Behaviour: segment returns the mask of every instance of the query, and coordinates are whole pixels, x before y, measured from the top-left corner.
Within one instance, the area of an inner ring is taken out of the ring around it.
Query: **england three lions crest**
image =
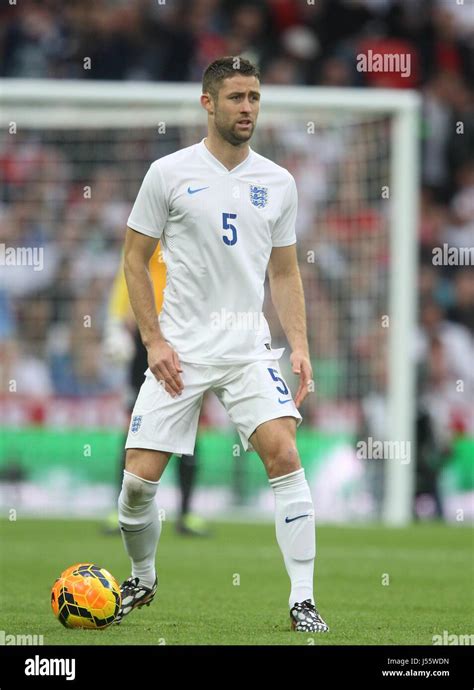
[[[141,415],[134,415],[132,418],[131,423],[130,430],[132,434],[136,434],[139,430],[141,426],[143,416]]]
[[[252,204],[258,208],[263,208],[267,205],[268,201],[268,188],[254,185],[250,185],[250,199]]]

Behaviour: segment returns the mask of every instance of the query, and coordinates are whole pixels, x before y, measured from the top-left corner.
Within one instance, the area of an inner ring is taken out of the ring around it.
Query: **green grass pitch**
[[[433,634],[472,634],[473,604],[471,589],[474,573],[472,530],[463,526],[421,525],[405,528],[318,526],[315,589],[318,606],[332,631],[325,635],[290,632],[287,603],[289,584],[271,524],[215,524],[213,538],[199,539],[176,536],[172,524],[165,522],[158,553],[159,588],[154,604],[134,612],[120,625],[101,631],[65,630],[53,616],[50,606],[50,588],[62,570],[75,562],[95,562],[111,571],[119,582],[131,574],[120,536],[102,536],[98,521],[29,519],[19,517],[16,521],[0,521],[0,563],[2,628],[9,634],[44,635],[44,644],[129,644],[327,645],[431,645]]]

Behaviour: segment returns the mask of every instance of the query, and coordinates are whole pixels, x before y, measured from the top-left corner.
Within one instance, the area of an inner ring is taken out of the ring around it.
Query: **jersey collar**
[[[249,152],[247,157],[239,164],[231,170],[229,170],[209,151],[204,142],[204,137],[198,145],[197,143],[197,148],[200,154],[213,168],[222,173],[225,173],[231,175],[238,171],[240,172],[242,168],[248,164],[253,154],[252,150],[249,146]]]

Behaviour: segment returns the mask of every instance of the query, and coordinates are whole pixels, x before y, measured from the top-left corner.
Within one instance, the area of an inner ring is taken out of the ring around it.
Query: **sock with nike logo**
[[[138,577],[141,585],[151,589],[154,584],[156,576],[155,563],[155,556],[161,531],[161,523],[155,498],[159,482],[150,481],[124,470],[122,488],[118,501],[119,515],[119,523],[125,548],[131,560],[132,570],[132,577]]]
[[[291,584],[291,590],[289,600],[290,609],[295,603],[310,599],[314,604],[313,591],[313,582],[314,562],[316,550],[314,511],[311,494],[303,468],[289,474],[269,480],[275,494],[275,517],[277,541],[282,553]]]

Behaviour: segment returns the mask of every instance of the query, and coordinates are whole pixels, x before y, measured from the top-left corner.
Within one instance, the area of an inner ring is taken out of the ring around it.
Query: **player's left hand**
[[[309,392],[309,384],[312,379],[312,369],[309,357],[309,355],[305,352],[294,350],[290,357],[290,361],[292,366],[292,372],[300,376],[300,384],[295,397],[295,404],[298,408],[302,404]]]

